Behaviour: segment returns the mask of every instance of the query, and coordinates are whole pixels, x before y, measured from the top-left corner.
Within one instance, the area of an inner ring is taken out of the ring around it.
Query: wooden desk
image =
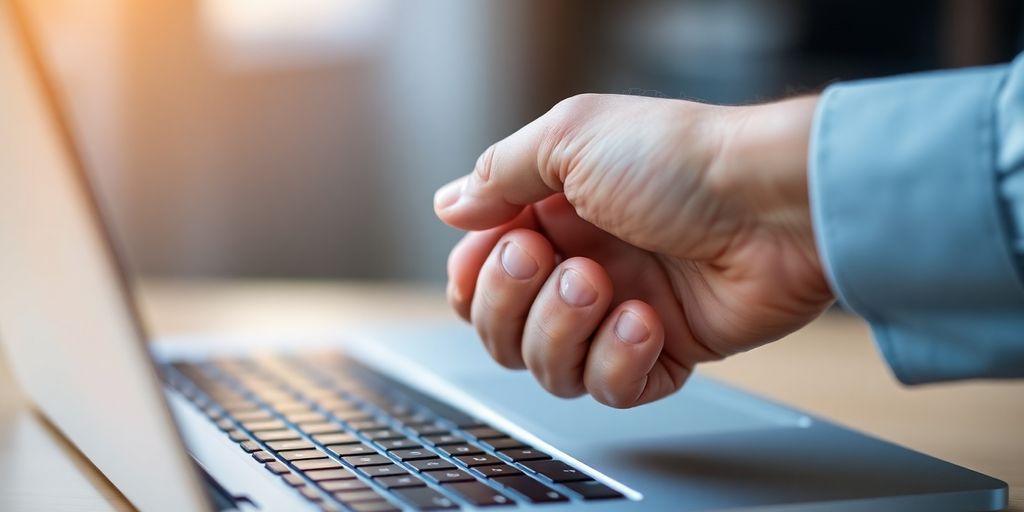
[[[868,433],[1003,479],[1010,484],[1011,510],[1024,512],[1024,382],[975,382],[904,389],[893,379],[872,344],[866,327],[854,318],[832,313],[782,341],[720,363],[706,365],[702,370],[739,386]],[[148,282],[143,285],[143,309],[155,333],[168,334],[216,331],[283,335],[319,332],[400,315],[406,320],[451,318],[439,286],[423,286],[313,282],[226,281],[222,282]],[[80,455],[39,418],[13,388],[8,375],[0,363],[0,510],[90,511],[131,509],[115,489]]]

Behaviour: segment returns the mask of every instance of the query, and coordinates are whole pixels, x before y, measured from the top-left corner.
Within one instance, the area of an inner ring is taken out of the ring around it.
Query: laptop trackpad
[[[657,402],[625,410],[614,409],[600,404],[587,396],[566,400],[550,395],[532,379],[529,373],[503,371],[458,376],[456,380],[461,388],[515,423],[553,444],[607,441],[730,432],[763,429],[808,426],[810,418],[756,398],[712,380],[694,376],[679,393]]]

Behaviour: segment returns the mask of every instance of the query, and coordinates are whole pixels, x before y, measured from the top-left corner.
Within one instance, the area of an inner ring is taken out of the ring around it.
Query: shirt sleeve
[[[870,323],[875,341],[898,379],[907,384],[978,377],[1003,378],[1024,377],[1024,146],[1024,59],[1022,55],[1012,65],[930,73],[836,84],[824,91],[815,116],[809,159],[809,178],[813,224],[818,245],[830,284],[840,301]]]

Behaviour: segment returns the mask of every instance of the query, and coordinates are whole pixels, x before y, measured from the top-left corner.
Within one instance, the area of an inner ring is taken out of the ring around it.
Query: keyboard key
[[[242,426],[247,429],[254,432],[269,430],[277,430],[285,428],[285,424],[279,420],[275,419],[268,420],[260,420],[243,422]]]
[[[434,446],[441,446],[466,443],[466,439],[463,437],[456,434],[443,434],[441,435],[427,436],[423,439],[428,443]]]
[[[467,415],[461,415],[461,417],[454,417],[450,415],[445,417],[461,429],[465,429],[482,427],[486,427],[486,424],[478,420]]]
[[[340,467],[340,464],[330,459],[317,459],[315,460],[302,460],[293,462],[293,465],[297,468],[304,471],[320,469],[327,469]]]
[[[244,411],[233,415],[236,420],[241,422],[245,422],[261,420],[269,420],[273,418],[272,414],[268,411],[261,409],[254,409],[252,410]]]
[[[395,416],[408,414],[412,413],[412,408],[409,404],[405,403],[395,403],[383,409],[388,414],[393,417]]]
[[[274,430],[272,431],[263,431],[254,434],[254,437],[259,440],[265,442],[283,440],[290,440],[301,439],[297,432],[290,430]]]
[[[289,392],[281,390],[272,387],[267,389],[251,390],[256,394],[259,399],[275,407],[279,405],[286,406],[290,406],[297,403],[301,404],[302,402],[297,401],[295,397]]]
[[[521,471],[511,466],[504,464],[499,465],[493,465],[481,466],[473,468],[487,478],[492,478],[508,476],[521,475]]]
[[[333,469],[325,469],[306,471],[304,472],[305,476],[314,481],[319,482],[342,480],[352,480],[356,478],[355,474],[345,468],[337,468]]]
[[[372,501],[370,502],[362,502],[354,503],[348,506],[355,512],[399,512],[399,509],[393,505],[385,501]]]
[[[393,491],[399,497],[411,503],[415,507],[422,510],[440,510],[455,509],[459,507],[450,499],[434,490],[427,487],[415,487],[411,488],[397,489]]]
[[[270,462],[276,460],[276,458],[268,452],[260,450],[251,454],[254,459],[262,463]]]
[[[395,420],[406,426],[412,426],[423,425],[433,423],[433,419],[428,416],[420,414],[400,414],[392,416]]]
[[[426,425],[414,426],[410,428],[419,436],[430,436],[437,435],[446,434],[450,433],[448,429],[437,425],[431,424]]]
[[[493,450],[503,450],[513,448],[528,448],[528,446],[516,439],[508,437],[504,437],[502,438],[495,438],[481,441],[481,444]]]
[[[269,462],[264,465],[266,469],[270,471],[275,474],[281,475],[290,473],[290,469],[281,462]]]
[[[566,487],[580,495],[586,500],[593,500],[621,498],[622,494],[599,482],[594,480],[571,482],[565,484]]]
[[[355,491],[337,492],[333,494],[335,498],[347,504],[365,501],[377,501],[381,500],[381,496],[372,490],[359,490]]]
[[[553,460],[541,460],[539,461],[529,461],[521,463],[528,469],[548,478],[557,483],[590,480],[588,476],[576,469],[561,461]]]
[[[285,460],[291,461],[326,458],[326,454],[318,450],[314,449],[312,450],[300,450],[279,452],[280,454]]]
[[[469,474],[453,467],[453,469],[446,470],[430,471],[424,472],[423,476],[431,480],[439,483],[450,482],[473,481],[476,479]]]
[[[388,424],[379,420],[371,419],[370,420],[348,421],[350,427],[359,431],[371,430],[386,429],[391,427]]]
[[[311,435],[320,434],[344,433],[343,429],[339,426],[335,424],[326,422],[316,422],[314,423],[303,423],[298,425],[301,430],[306,433]]]
[[[369,487],[361,481],[353,478],[354,479],[340,480],[334,480],[319,482],[320,487],[329,492],[365,490],[369,489]]]
[[[328,410],[339,409],[345,409],[354,407],[354,404],[350,401],[340,396],[333,392],[329,392],[316,400],[317,404]]]
[[[393,439],[391,440],[386,440],[378,441],[377,444],[388,450],[416,449],[424,447],[419,442],[409,439]]]
[[[523,448],[519,449],[509,449],[500,451],[499,454],[507,457],[511,460],[515,462],[542,460],[550,459],[551,458],[548,454],[532,448]]]
[[[383,455],[375,454],[370,455],[350,456],[342,457],[346,462],[356,467],[370,466],[387,464],[391,464],[393,462]]]
[[[270,448],[276,451],[303,450],[307,450],[315,448],[312,444],[304,440],[288,440],[284,441],[277,441],[266,443]]]
[[[438,450],[447,455],[451,456],[466,455],[470,455],[483,453],[483,450],[475,446],[467,444],[460,445],[454,445],[439,447]]]
[[[546,503],[567,501],[567,498],[558,492],[527,476],[526,475],[505,477],[495,480],[500,484],[509,488],[524,496],[528,500],[533,503]]]
[[[502,464],[503,462],[499,459],[489,454],[478,454],[476,455],[468,455],[455,457],[455,459],[464,464],[471,467],[496,464]]]
[[[479,482],[463,482],[457,483],[444,484],[444,488],[452,491],[461,496],[474,505],[482,507],[485,506],[508,505],[514,504],[513,500],[484,484]]]
[[[334,434],[328,434],[314,435],[313,438],[318,442],[325,445],[334,445],[360,443],[361,441],[353,435],[348,433],[336,433]]]
[[[252,453],[261,450],[260,445],[253,441],[245,441],[240,443],[241,448],[248,453]]]
[[[480,427],[476,428],[471,428],[463,431],[466,433],[478,439],[487,439],[508,437],[505,433],[499,431],[489,427]]]
[[[375,478],[375,481],[388,489],[404,488],[409,487],[416,487],[425,485],[424,482],[412,475],[407,474],[405,475],[386,476]]]
[[[281,402],[273,404],[273,408],[279,413],[284,414],[288,414],[304,412],[310,412],[311,410],[307,404],[297,401],[290,402]]]
[[[250,401],[242,397],[233,400],[217,401],[218,404],[232,415],[239,414],[246,411],[261,410],[259,407]]]
[[[457,467],[443,459],[429,459],[409,462],[417,471],[426,471],[442,469],[454,469]]]
[[[241,430],[236,429],[228,432],[230,441],[231,439],[233,442],[240,443],[249,440],[249,436]]]
[[[368,438],[375,441],[379,440],[398,439],[405,438],[404,434],[395,431],[391,429],[380,429],[374,430],[363,431],[362,434]]]
[[[323,498],[318,491],[314,488],[307,486],[299,488],[300,493],[310,501],[321,501]]]
[[[226,432],[235,429],[235,423],[229,419],[224,419],[218,420],[215,424],[219,429]]]
[[[305,485],[305,480],[298,475],[293,473],[281,475],[285,482],[294,487],[300,487]]]
[[[215,408],[211,406],[206,406],[208,407],[203,407],[202,412],[210,419],[215,421],[223,418],[225,413],[219,409]]]
[[[353,407],[352,408],[340,409],[334,409],[330,411],[332,415],[345,422],[350,422],[372,420],[375,416],[363,410]]]
[[[437,458],[436,454],[426,449],[409,449],[407,450],[397,450],[391,451],[391,454],[402,461],[410,461]]]
[[[397,475],[407,474],[409,472],[404,468],[394,464],[390,464],[386,465],[372,466],[358,468],[362,472],[368,476],[373,477]]]
[[[321,413],[313,411],[300,411],[286,414],[285,417],[288,421],[295,423],[323,422],[325,419]]]
[[[360,444],[349,444],[347,445],[333,445],[327,447],[329,451],[340,457],[355,455],[372,454],[377,453],[374,449],[366,445]]]

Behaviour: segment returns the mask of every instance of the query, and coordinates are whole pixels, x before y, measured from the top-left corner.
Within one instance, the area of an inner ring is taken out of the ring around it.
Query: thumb
[[[440,219],[453,227],[469,230],[483,230],[504,224],[520,213],[525,206],[562,191],[562,179],[559,174],[559,154],[564,153],[564,146],[571,144],[571,133],[585,116],[581,116],[580,104],[589,102],[588,98],[596,95],[583,95],[564,100],[547,113],[506,138],[489,147],[478,159],[471,173],[452,182],[437,191],[434,198],[435,211]]]

